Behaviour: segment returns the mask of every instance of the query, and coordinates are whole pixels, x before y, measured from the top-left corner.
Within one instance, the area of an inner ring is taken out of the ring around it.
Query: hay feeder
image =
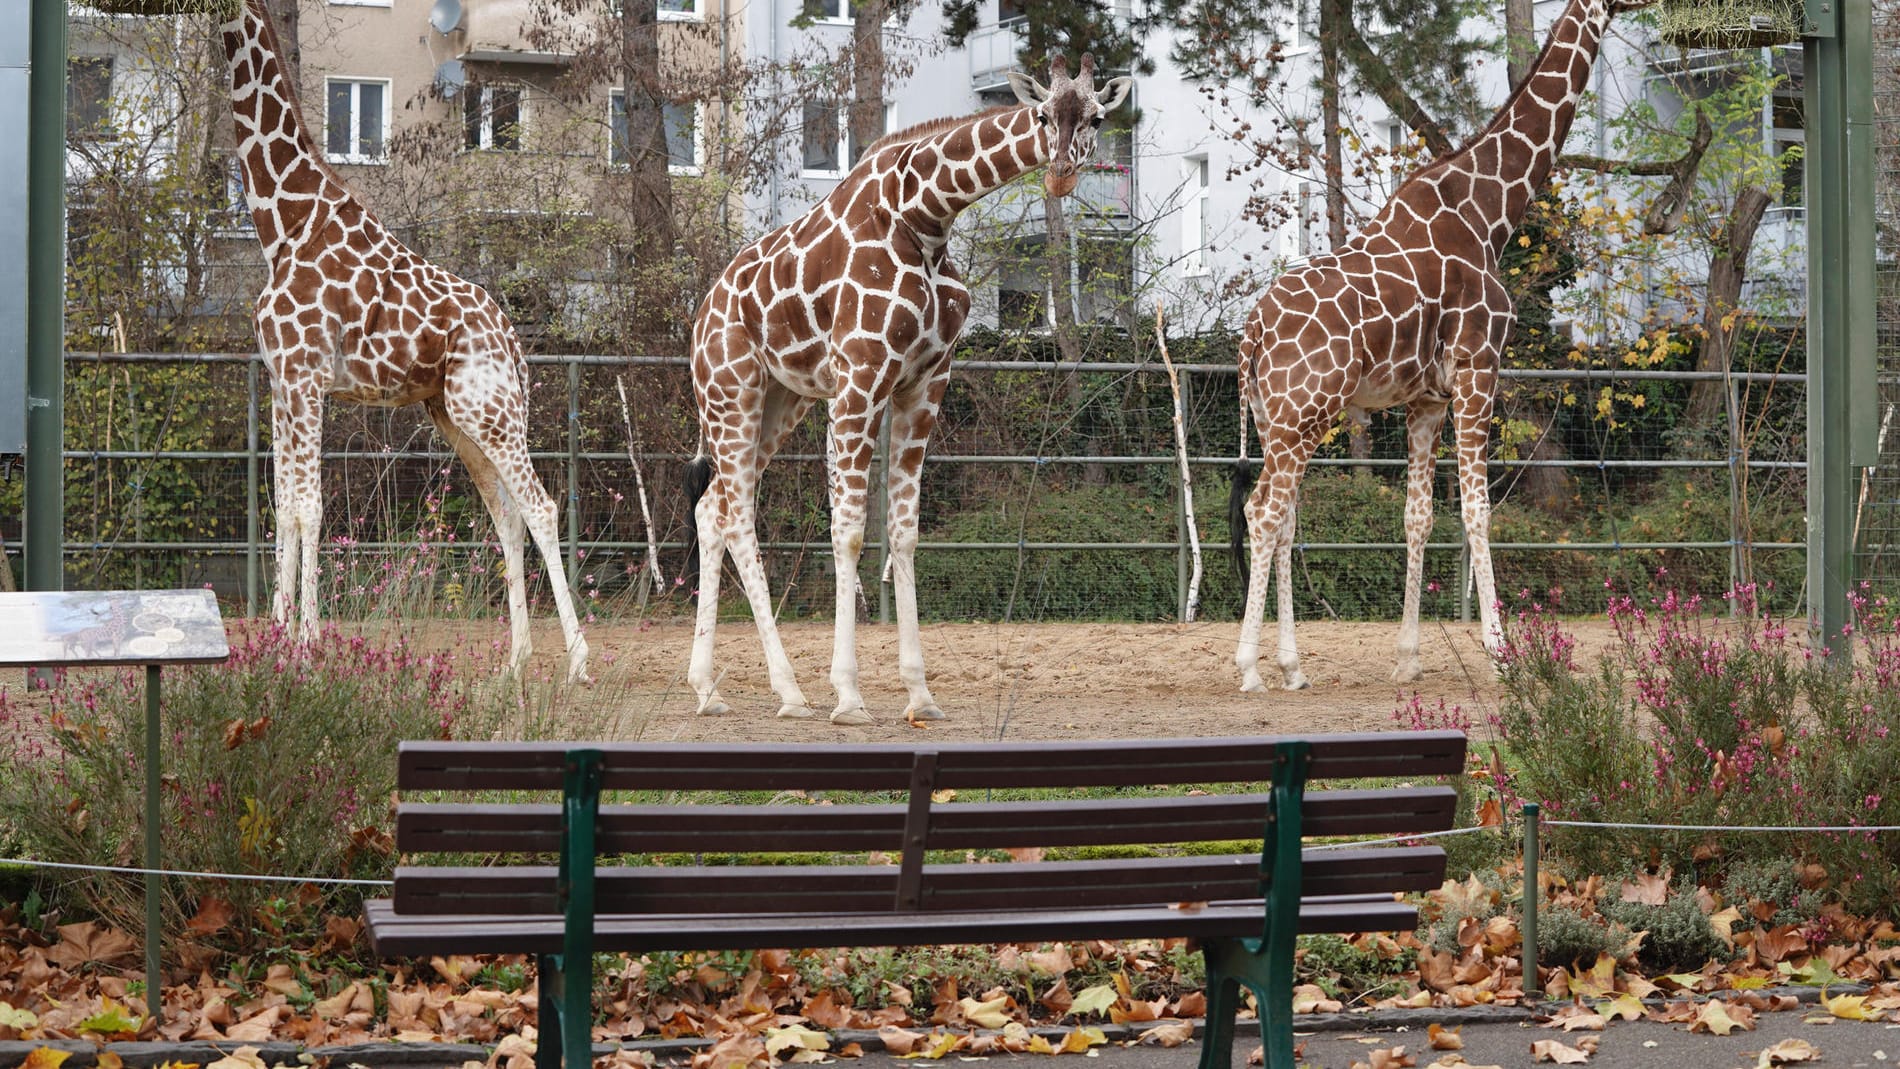
[[[1800,39],[1804,12],[1803,0],[1664,0],[1657,9],[1661,41],[1682,48],[1716,49],[1741,49],[1793,43]]]

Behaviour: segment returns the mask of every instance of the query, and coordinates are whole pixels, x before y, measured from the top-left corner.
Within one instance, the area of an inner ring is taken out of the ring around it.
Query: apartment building
[[[299,0],[295,30],[305,114],[322,149],[385,218],[411,233],[508,218],[528,243],[562,225],[580,227],[624,213],[607,179],[624,163],[625,97],[610,76],[578,95],[563,81],[611,24],[607,0]],[[980,321],[1037,328],[1065,289],[1081,320],[1135,325],[1161,299],[1188,328],[1237,323],[1252,295],[1229,280],[1296,262],[1327,247],[1319,174],[1247,165],[1253,153],[1235,131],[1268,128],[1276,118],[1315,139],[1317,57],[1310,18],[1289,16],[1282,35],[1286,92],[1271,117],[1221,105],[1180,74],[1163,33],[1146,42],[1156,70],[1136,80],[1132,128],[1105,130],[1099,158],[1066,206],[1073,277],[1049,279],[1043,199],[1032,190],[997,193],[968,212],[959,233]],[[700,210],[692,229],[727,248],[795,217],[831,190],[857,156],[846,126],[849,83],[838,71],[853,36],[851,0],[658,0],[669,166]],[[197,75],[177,73],[193,47],[175,21],[78,15],[68,82],[75,180],[100,166],[100,145],[149,140],[155,153],[172,144],[154,117],[179,101]],[[930,1],[886,27],[885,47],[901,77],[887,90],[886,130],[1013,100],[1004,75],[1017,67],[1021,0],[985,0],[977,28],[962,48],[944,43],[941,6]],[[1624,152],[1618,117],[1643,107],[1665,121],[1753,54],[1679,52],[1658,47],[1640,18],[1618,21],[1570,137],[1570,150],[1610,158]],[[1352,213],[1373,214],[1419,154],[1413,135],[1374,99],[1349,99],[1344,109],[1348,143],[1358,155],[1346,193]],[[1749,292],[1799,311],[1804,221],[1797,165],[1761,230]],[[1574,290],[1568,317],[1585,332],[1672,301],[1666,286],[1620,279],[1623,296],[1604,298],[1587,275]],[[1757,130],[1724,130],[1781,149],[1800,142],[1798,50],[1762,53],[1789,77],[1761,107]],[[552,300],[572,305],[593,281],[613,277],[616,252],[584,241],[557,269],[579,281]],[[481,281],[555,270],[485,239],[470,253]],[[1478,96],[1495,106],[1509,93],[1502,57],[1477,64]],[[1692,254],[1658,253],[1639,269],[1661,279],[1699,270]],[[1540,36],[1563,8],[1562,0],[1535,3]],[[1495,38],[1498,28],[1474,22],[1472,34]]]

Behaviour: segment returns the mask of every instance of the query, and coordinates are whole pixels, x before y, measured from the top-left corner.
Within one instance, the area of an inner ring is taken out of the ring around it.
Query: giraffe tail
[[[713,473],[713,463],[702,454],[696,456],[685,465],[682,477],[682,487],[687,498],[687,531],[684,541],[684,560],[678,572],[682,582],[690,582],[692,589],[697,589],[700,566],[696,506],[709,488]]]
[[[1247,356],[1243,351],[1237,371],[1237,390],[1239,402],[1239,450],[1231,481],[1228,507],[1231,557],[1236,576],[1243,583],[1243,593],[1248,579],[1246,556],[1246,544],[1248,529],[1244,508],[1255,481],[1254,468],[1248,456],[1248,441],[1252,419],[1249,397],[1252,391]]]

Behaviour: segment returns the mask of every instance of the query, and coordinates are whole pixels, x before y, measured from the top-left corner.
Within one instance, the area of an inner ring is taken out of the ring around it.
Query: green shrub
[[[1344,937],[1333,934],[1300,935],[1297,974],[1302,981],[1316,983],[1335,998],[1357,996],[1381,997],[1385,988],[1398,985],[1400,976],[1416,966],[1417,952],[1415,948],[1404,948],[1396,954],[1383,953],[1377,946],[1361,947]]]
[[[1629,929],[1568,904],[1548,904],[1540,907],[1538,934],[1540,961],[1542,965],[1588,968],[1604,953],[1619,957],[1633,937]]]
[[[1823,899],[1820,892],[1802,886],[1793,863],[1785,857],[1741,858],[1729,866],[1721,885],[1725,900],[1748,916],[1750,907],[1756,903],[1766,904],[1775,911],[1762,922],[1768,928],[1806,924],[1820,915]]]
[[[1693,884],[1679,884],[1661,906],[1632,901],[1607,901],[1598,906],[1605,918],[1633,932],[1645,932],[1646,936],[1638,952],[1638,960],[1653,973],[1683,972],[1698,969],[1711,959],[1726,960],[1729,955],[1727,945],[1716,932],[1698,901]]]

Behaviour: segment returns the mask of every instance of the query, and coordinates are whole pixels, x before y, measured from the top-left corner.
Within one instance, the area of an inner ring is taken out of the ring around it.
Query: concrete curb
[[[116,1054],[128,1069],[154,1069],[168,1062],[207,1064],[246,1046],[256,1047],[266,1065],[325,1064],[335,1067],[358,1065],[373,1069],[403,1069],[417,1066],[446,1067],[487,1060],[492,1048],[479,1044],[389,1042],[310,1048],[291,1043],[185,1042],[120,1042],[101,1044],[80,1040],[0,1042],[0,1069],[12,1069],[22,1064],[30,1051],[45,1047],[70,1054],[61,1069],[92,1069],[101,1050]],[[1447,1027],[1475,1024],[1527,1023],[1564,1002],[1549,1001],[1533,1006],[1476,1006],[1461,1008],[1389,1009],[1302,1015],[1295,1019],[1296,1032],[1423,1030],[1432,1023]],[[594,1046],[595,1057],[621,1050],[648,1052],[658,1057],[681,1056],[712,1046],[712,1039],[639,1040]],[[834,1048],[856,1043],[868,1052],[885,1049],[877,1031],[842,1030],[831,1033]],[[1131,1042],[1160,1022],[1095,1025],[1113,1042]],[[1821,990],[1805,986],[1755,989],[1764,996],[1793,995],[1805,1004],[1818,1003]],[[1685,999],[1698,1002],[1741,994],[1732,991],[1643,1000],[1652,1007]],[[1072,1029],[1068,1027],[1033,1027],[1032,1033],[1056,1041]],[[1237,1036],[1258,1036],[1257,1018],[1237,1021]],[[1865,993],[1867,984],[1844,984],[1829,989],[1836,994]],[[1204,1020],[1192,1019],[1196,1039],[1202,1034]]]

